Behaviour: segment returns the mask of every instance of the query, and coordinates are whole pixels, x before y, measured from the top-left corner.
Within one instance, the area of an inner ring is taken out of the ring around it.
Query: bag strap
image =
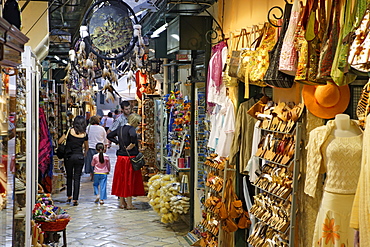
[[[69,134],[71,128],[70,127],[67,131],[65,138],[61,143],[61,144],[65,145],[67,140],[67,138]]]
[[[124,131],[122,130],[124,126],[121,126],[119,130],[118,129],[119,134],[118,132],[119,138],[119,139],[122,138],[122,142],[125,149],[129,157],[131,156],[127,149],[128,148],[124,145],[122,133]]]

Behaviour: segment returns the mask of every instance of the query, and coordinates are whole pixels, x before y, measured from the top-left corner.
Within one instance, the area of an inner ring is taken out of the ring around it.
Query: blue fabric
[[[106,185],[107,187],[107,174],[94,174],[94,181],[93,185],[94,191],[94,195],[100,195],[100,199],[102,200],[106,200],[107,198]]]
[[[89,148],[87,152],[87,155],[85,157],[85,173],[90,174],[90,173],[94,173],[94,167],[91,166],[91,163],[94,155],[97,154],[97,151],[94,149]]]

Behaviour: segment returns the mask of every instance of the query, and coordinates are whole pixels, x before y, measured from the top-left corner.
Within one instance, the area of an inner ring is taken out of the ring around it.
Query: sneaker
[[[97,197],[94,202],[97,203],[98,203],[100,199],[101,198]]]
[[[103,205],[104,203],[104,201],[102,200],[100,200],[100,204]]]

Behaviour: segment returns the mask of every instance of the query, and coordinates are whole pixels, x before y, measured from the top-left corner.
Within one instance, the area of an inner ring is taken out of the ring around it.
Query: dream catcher
[[[81,26],[81,35],[89,51],[90,51],[98,57],[105,60],[116,60],[122,58],[132,51],[138,41],[142,43],[141,32],[141,27],[138,23],[137,17],[129,5],[120,0],[110,0],[106,1],[97,1],[88,9],[84,16],[83,26]]]

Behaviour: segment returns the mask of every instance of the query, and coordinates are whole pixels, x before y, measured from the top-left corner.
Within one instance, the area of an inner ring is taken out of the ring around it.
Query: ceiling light
[[[168,23],[166,23],[160,27],[156,30],[155,30],[151,36],[151,38],[158,38],[160,33],[161,33],[166,30],[167,26],[168,28]]]
[[[171,34],[171,38],[172,37],[178,41],[180,40],[180,38],[178,34]]]
[[[68,62],[64,59],[61,61],[65,64],[68,64]]]
[[[56,55],[55,54],[54,58],[59,61],[61,59]]]

